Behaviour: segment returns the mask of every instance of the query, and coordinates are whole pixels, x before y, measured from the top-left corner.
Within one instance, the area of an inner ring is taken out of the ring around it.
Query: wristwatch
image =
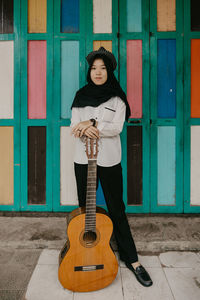
[[[96,124],[96,120],[92,118],[92,119],[89,120],[92,122],[92,126],[94,126],[95,128]]]

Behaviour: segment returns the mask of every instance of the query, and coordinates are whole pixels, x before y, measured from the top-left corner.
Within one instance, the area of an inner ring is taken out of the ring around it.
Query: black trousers
[[[125,206],[123,200],[123,189],[122,172],[121,163],[111,167],[105,167],[97,166],[97,180],[99,179],[102,187],[108,209],[109,215],[113,223],[113,229],[119,252],[121,260],[132,263],[138,261],[137,253],[134,241],[132,237],[130,229],[125,211]],[[78,198],[79,202],[79,206],[83,207],[86,203],[87,174],[88,164],[80,164],[74,163],[75,174],[77,185]]]

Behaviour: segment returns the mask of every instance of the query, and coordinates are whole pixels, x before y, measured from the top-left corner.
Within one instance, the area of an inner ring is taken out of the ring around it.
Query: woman
[[[113,73],[116,67],[117,63],[113,54],[102,47],[95,51],[91,52],[86,58],[89,64],[89,68],[87,76],[88,84],[79,90],[76,95],[72,105],[72,117],[71,121],[72,133],[77,138],[76,145],[74,163],[78,194],[79,206],[85,206],[86,199],[87,171],[87,158],[84,144],[81,138],[84,135],[95,139],[99,139],[99,150],[97,160],[97,176],[100,180],[104,194],[110,218],[112,219],[114,232],[121,260],[123,260],[128,268],[133,272],[139,282],[145,286],[152,286],[152,281],[149,275],[142,265],[139,263],[136,248],[133,240],[125,211],[125,206],[122,197],[123,192],[122,181],[121,154],[121,144],[119,135],[122,130],[125,119],[127,120],[130,115],[130,109],[125,95]]]

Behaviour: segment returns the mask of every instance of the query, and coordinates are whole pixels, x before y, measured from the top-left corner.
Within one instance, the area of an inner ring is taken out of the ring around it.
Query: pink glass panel
[[[127,97],[131,110],[131,118],[142,118],[142,41],[140,40],[127,40]]]
[[[46,41],[29,41],[28,44],[28,119],[46,119]]]

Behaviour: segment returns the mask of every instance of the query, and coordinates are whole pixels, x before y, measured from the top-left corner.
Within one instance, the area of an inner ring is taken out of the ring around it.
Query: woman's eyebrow
[[[96,67],[95,63],[94,65],[93,63],[92,67]],[[103,66],[105,66],[105,64],[100,65]]]

